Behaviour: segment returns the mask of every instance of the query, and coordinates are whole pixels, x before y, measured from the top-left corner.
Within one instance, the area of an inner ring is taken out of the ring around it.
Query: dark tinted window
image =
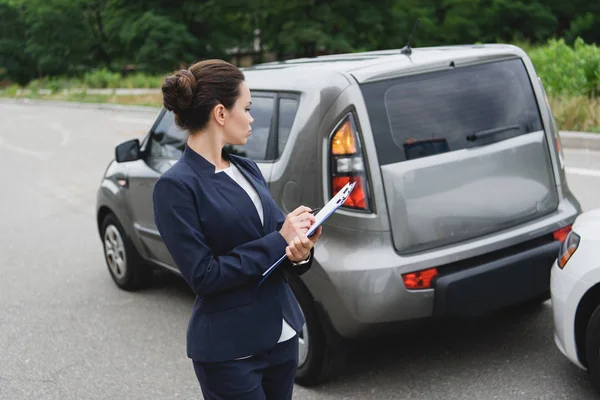
[[[244,146],[227,146],[226,148],[229,152],[253,159],[254,160],[261,161],[266,159],[267,145],[271,129],[271,123],[274,107],[274,99],[270,97],[258,97],[252,96],[251,114],[254,119],[252,126],[252,134]],[[182,154],[188,136],[187,132],[180,129],[176,126],[172,112],[166,111],[157,125],[152,136],[151,145],[151,158],[163,158],[178,159]]]
[[[423,157],[490,143],[542,129],[541,121],[531,84],[524,66],[520,60],[508,60],[365,84],[361,86],[367,107],[381,165]],[[496,129],[496,133],[471,141],[467,139],[470,135]]]
[[[267,148],[269,137],[271,130],[271,121],[273,116],[274,106],[274,99],[271,97],[262,97],[252,96],[252,102],[250,114],[254,119],[252,126],[252,134],[244,146],[233,146],[234,151],[244,156],[257,161],[267,160]]]
[[[167,110],[162,116],[155,128],[152,135],[150,144],[151,146],[150,153],[152,158],[159,159],[167,158],[170,159],[178,159],[182,153],[188,136],[187,132],[178,128],[174,121],[174,117],[172,113]]]
[[[279,157],[282,153],[289,137],[299,104],[297,100],[293,99],[285,98],[281,98],[279,102],[279,110],[278,133],[278,145]]]

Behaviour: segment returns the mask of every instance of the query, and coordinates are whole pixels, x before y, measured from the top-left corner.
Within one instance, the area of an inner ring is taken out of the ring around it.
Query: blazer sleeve
[[[196,210],[193,193],[180,182],[171,177],[163,176],[157,181],[153,190],[154,218],[163,240],[182,275],[195,294],[202,296],[210,295],[259,281],[263,272],[284,253],[287,243],[278,230],[261,238],[236,247],[226,255],[215,256],[207,244]]]
[[[294,266],[291,261],[287,258],[283,261],[281,265],[286,271],[301,275],[307,272],[312,266],[314,258],[314,246],[310,253],[310,258],[308,263],[298,266]],[[255,171],[254,172],[267,187],[268,186],[264,177],[258,166],[255,162],[251,160],[252,167]],[[285,216],[283,212],[277,207],[278,214],[277,217],[277,231],[280,230],[285,220]],[[284,252],[285,254],[285,247]]]

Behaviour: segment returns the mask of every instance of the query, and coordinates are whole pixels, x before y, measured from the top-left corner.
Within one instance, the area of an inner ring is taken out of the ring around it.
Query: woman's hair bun
[[[163,100],[164,107],[168,110],[172,111],[177,114],[182,114],[191,107],[197,87],[197,82],[193,73],[186,69],[183,69],[166,78],[162,86]]]
[[[177,71],[165,79],[162,85],[163,103],[165,109],[173,113],[176,125],[190,134],[194,134],[204,129],[210,121],[211,113],[215,106],[222,105],[229,110],[233,108],[240,95],[241,84],[244,80],[243,72],[235,66],[223,60],[211,59],[197,62],[188,68]]]

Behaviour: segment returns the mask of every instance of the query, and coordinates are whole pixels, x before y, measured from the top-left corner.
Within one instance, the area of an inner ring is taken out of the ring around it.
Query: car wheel
[[[151,278],[153,270],[150,266],[146,265],[114,214],[109,214],[104,218],[101,229],[105,260],[112,278],[116,285],[122,289],[130,291],[139,289],[147,285]]]
[[[305,386],[312,386],[330,380],[340,372],[346,358],[346,352],[340,340],[336,339],[327,329],[318,316],[317,309],[311,295],[298,278],[293,278],[289,280],[306,321],[299,335],[299,350],[298,365],[295,379],[296,383]]]
[[[592,384],[598,393],[600,394],[600,306],[598,306],[588,322],[586,333],[586,358],[588,370]]]

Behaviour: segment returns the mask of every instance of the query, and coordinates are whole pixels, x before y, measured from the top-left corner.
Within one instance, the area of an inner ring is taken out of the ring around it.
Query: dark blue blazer
[[[248,159],[224,153],[231,163],[235,164],[260,195],[264,214],[264,227],[261,222],[255,206],[245,191],[225,173],[214,174],[216,167],[186,145],[182,158],[159,178],[154,187],[153,198],[155,222],[164,242],[182,275],[196,295],[187,333],[187,356],[200,362],[217,362],[253,355],[273,347],[280,337],[283,317],[297,333],[301,330],[304,320],[296,300],[286,280],[284,270],[300,274],[309,269],[311,263],[294,267],[287,258],[259,287],[260,276],[270,265],[285,254],[286,241],[278,231],[285,220],[284,215],[272,198],[264,178],[256,163]]]

